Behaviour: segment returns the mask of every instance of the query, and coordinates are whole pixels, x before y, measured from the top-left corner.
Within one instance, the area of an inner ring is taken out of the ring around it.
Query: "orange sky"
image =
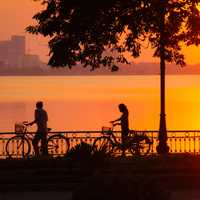
[[[0,25],[1,29],[0,36],[0,40],[8,40],[12,34],[25,35],[26,35],[27,39],[27,52],[31,54],[38,54],[42,60],[46,61],[48,58],[47,39],[45,39],[41,37],[29,35],[30,34],[25,33],[24,28],[28,25],[33,23],[32,17],[34,13],[36,13],[41,7],[41,5],[37,2],[33,2],[33,0],[1,0],[0,7]],[[187,47],[183,49],[186,57],[186,60],[188,64],[193,64],[200,63],[200,58],[199,54],[200,50],[200,47]],[[145,50],[142,55],[139,59],[133,60],[136,62],[154,62],[157,60],[154,58],[152,58],[152,51],[150,50]]]

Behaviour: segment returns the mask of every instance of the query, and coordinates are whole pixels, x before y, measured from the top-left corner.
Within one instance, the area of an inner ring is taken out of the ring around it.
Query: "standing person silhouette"
[[[47,113],[43,108],[43,103],[42,101],[38,101],[36,104],[35,115],[35,120],[28,124],[31,125],[31,126],[36,123],[37,125],[37,130],[35,135],[32,141],[33,147],[34,147],[35,155],[38,156],[40,155],[38,144],[41,139],[41,143],[42,155],[47,155],[47,125],[48,117]]]
[[[112,126],[120,125],[121,127],[121,133],[122,145],[124,145],[126,141],[127,137],[129,133],[129,122],[128,118],[129,114],[128,110],[125,104],[119,104],[119,107],[118,105],[119,110],[122,114],[121,117],[113,121],[110,122],[114,125]],[[125,153],[124,150],[122,155],[126,154]]]

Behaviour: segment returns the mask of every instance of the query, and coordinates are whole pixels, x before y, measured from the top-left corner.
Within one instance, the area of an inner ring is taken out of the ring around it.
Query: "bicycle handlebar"
[[[28,121],[23,121],[22,124],[26,126],[26,127],[31,126]],[[48,127],[47,130],[49,132],[53,129]]]

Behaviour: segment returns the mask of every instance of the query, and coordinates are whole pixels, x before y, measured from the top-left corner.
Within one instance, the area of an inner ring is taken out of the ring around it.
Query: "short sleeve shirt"
[[[47,112],[43,109],[36,109],[35,112],[35,118],[38,129],[38,132],[43,131],[41,132],[46,131],[47,131],[47,125],[48,117]]]

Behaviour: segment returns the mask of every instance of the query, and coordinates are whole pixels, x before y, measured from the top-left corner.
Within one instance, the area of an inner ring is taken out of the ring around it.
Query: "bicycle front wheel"
[[[53,135],[48,138],[47,145],[48,151],[48,155],[54,158],[58,157],[62,157],[66,155],[68,153],[70,145],[69,140],[69,139],[64,136],[60,134],[55,134],[57,135]]]
[[[24,158],[28,157],[29,153],[30,155],[31,148],[30,141],[29,143],[28,139],[23,136],[15,136],[11,138],[7,141],[6,146],[6,152],[8,157],[11,158],[15,158],[19,159],[20,158]]]
[[[108,137],[103,136],[101,137],[100,137],[96,139],[95,140],[93,144],[93,151],[104,151],[106,153],[112,153],[114,144],[113,145],[113,141]]]

